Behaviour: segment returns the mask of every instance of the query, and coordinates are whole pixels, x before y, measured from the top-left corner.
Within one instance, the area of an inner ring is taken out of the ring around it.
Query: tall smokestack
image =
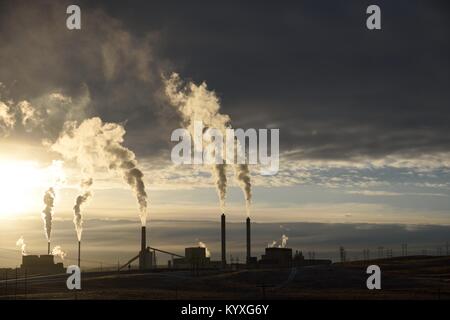
[[[48,255],[50,255],[50,241],[48,241]]]
[[[246,222],[246,234],[247,254],[246,256],[247,264],[250,264],[251,256],[251,222],[249,217],[247,217]]]
[[[81,241],[78,241],[78,266],[80,269],[80,262],[81,258],[80,260],[81,245]]]
[[[146,268],[146,228],[147,227],[143,226],[141,228],[141,250],[139,256],[139,269],[141,270],[145,270]]]
[[[144,226],[142,226],[141,231],[141,252],[144,252],[146,248],[146,227]]]
[[[222,266],[225,267],[226,267],[226,236],[225,225],[226,219],[225,221],[225,216],[224,212],[221,216],[221,242],[222,260]]]

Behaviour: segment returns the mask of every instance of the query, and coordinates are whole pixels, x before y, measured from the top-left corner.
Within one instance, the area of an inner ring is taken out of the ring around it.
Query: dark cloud
[[[122,2],[103,1],[81,2],[84,29],[80,32],[65,31],[64,5],[51,2],[25,3],[8,2],[2,5],[1,18],[0,82],[11,85],[13,94],[23,98],[60,88],[70,94],[76,94],[82,84],[87,84],[92,100],[92,113],[112,121],[127,121],[127,142],[141,155],[150,156],[167,148],[171,130],[178,125],[178,118],[170,108],[166,107],[160,91],[160,73],[175,71],[197,82],[204,81],[221,96],[224,110],[238,127],[259,127],[273,126],[281,128],[282,151],[304,148],[303,158],[338,159],[362,156],[377,158],[400,152],[410,157],[432,152],[449,151],[450,139],[449,85],[450,81],[449,5],[444,1],[377,1],[382,10],[382,31],[370,32],[365,27],[367,1],[290,1],[259,3],[250,2],[170,1],[159,3],[135,1],[126,5]]]

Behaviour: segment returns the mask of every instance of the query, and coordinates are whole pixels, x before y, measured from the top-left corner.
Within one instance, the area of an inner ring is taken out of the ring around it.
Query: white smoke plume
[[[64,259],[67,255],[67,253],[66,252],[62,250],[61,246],[57,245],[58,246],[55,246],[52,250],[51,254],[54,256],[60,257],[63,261]]]
[[[22,255],[25,255],[24,256],[28,254],[27,251],[26,247],[27,247],[23,237],[22,235],[17,241],[16,244],[16,246],[19,246],[21,251]]]
[[[54,201],[55,197],[55,192],[53,188],[49,188],[45,193],[43,200],[45,205],[45,207],[43,211],[42,212],[42,217],[44,224],[44,228],[46,237],[48,241],[50,241],[51,235],[52,226],[53,214]]]
[[[276,246],[277,242],[278,241],[273,240],[275,241],[271,241],[273,242],[268,244],[268,248],[272,248]]]
[[[287,242],[289,238],[284,233],[281,238],[280,245],[279,243],[278,248],[285,248],[287,244]],[[277,241],[273,240],[275,241],[271,241],[273,242],[268,244],[268,248],[272,248],[277,247]]]
[[[185,126],[192,135],[194,134],[194,125],[195,121],[202,121],[207,128],[213,128],[221,131],[225,137],[225,130],[230,127],[230,116],[220,113],[220,102],[214,91],[209,91],[205,82],[200,85],[197,85],[191,82],[184,84],[177,73],[173,73],[170,78],[165,80],[166,89],[166,93],[172,105],[175,106],[182,116],[185,123]],[[212,171],[222,211],[224,211],[227,185],[226,164],[213,164]],[[251,198],[251,187],[249,170],[245,163],[240,165],[233,165],[236,177],[245,197],[247,210],[247,215],[249,213]]]
[[[41,215],[44,223],[44,229],[47,240],[50,242],[52,226],[52,222],[54,214],[53,208],[55,204],[56,192],[61,186],[65,181],[65,174],[63,168],[63,162],[58,160],[54,160],[48,170],[49,180],[50,178],[52,187],[47,190],[44,195],[43,200],[45,206],[43,210]]]
[[[247,164],[237,164],[233,166],[235,173],[235,175],[239,184],[239,185],[243,191],[245,199],[247,216],[250,216],[250,208],[252,195],[251,184],[250,172]]]
[[[204,243],[201,241],[199,241],[198,244],[199,247],[204,248],[205,248],[205,251],[206,257],[210,257],[210,252],[208,248],[206,247],[205,243]]]
[[[287,244],[288,237],[287,236],[283,234],[281,240],[281,245],[280,243],[279,248],[285,248]]]
[[[65,123],[65,128],[51,148],[61,154],[67,159],[76,160],[82,168],[91,167],[103,167],[113,171],[119,172],[135,194],[139,205],[139,213],[142,225],[146,225],[147,213],[147,195],[143,178],[144,178],[142,171],[138,168],[136,158],[134,153],[122,145],[124,136],[126,132],[123,126],[115,123],[103,123],[100,118],[96,117],[82,121],[81,125],[74,121]]]
[[[89,178],[84,180],[81,183],[81,188],[82,192],[83,193],[78,196],[77,196],[75,205],[73,209],[74,209],[74,217],[73,221],[75,226],[75,228],[77,235],[78,241],[81,241],[82,233],[83,229],[82,224],[83,226],[83,217],[81,211],[81,205],[85,203],[91,196],[92,194],[90,190],[90,186],[91,187],[93,183],[93,178]]]
[[[30,138],[41,139],[45,146],[48,140],[55,139],[62,129],[65,122],[71,120],[83,119],[86,113],[86,109],[90,101],[90,96],[89,91],[86,86],[82,86],[80,95],[73,99],[59,92],[51,92],[35,97],[30,100],[23,100],[16,102],[3,93],[3,88],[0,83],[0,136],[8,136],[16,131],[32,132],[36,135]]]
[[[13,114],[12,115],[12,110],[10,106],[4,102],[0,101],[0,129],[2,134],[7,135],[8,135],[10,130],[15,126],[15,118]]]

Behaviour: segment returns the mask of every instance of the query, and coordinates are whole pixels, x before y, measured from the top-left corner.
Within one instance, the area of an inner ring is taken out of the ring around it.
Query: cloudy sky
[[[256,168],[250,167],[253,189],[252,217],[258,222],[296,222],[450,224],[450,90],[449,4],[445,1],[378,1],[382,14],[382,31],[368,31],[365,25],[367,1],[307,1],[257,2],[166,1],[159,3],[144,1],[78,1],[82,14],[82,30],[67,30],[65,8],[74,1],[0,1],[0,189],[1,195],[0,218],[28,217],[38,219],[43,208],[42,196],[52,182],[52,160],[64,160],[65,181],[57,192],[54,217],[71,220],[74,201],[79,192],[80,165],[50,148],[67,128],[68,121],[78,124],[93,117],[122,125],[125,130],[123,146],[133,151],[143,173],[149,200],[149,219],[216,220],[220,211],[210,169],[203,166],[175,166],[170,162],[171,132],[183,125],[182,117],[167,98],[164,81],[175,71],[185,81],[199,85],[205,82],[209,91],[220,100],[220,113],[229,115],[234,128],[280,128],[280,172],[274,176],[261,176]],[[96,167],[94,174],[93,196],[85,208],[87,217],[139,219],[135,197],[119,173]],[[231,220],[238,221],[245,217],[244,198],[230,169],[228,179],[227,210]]]

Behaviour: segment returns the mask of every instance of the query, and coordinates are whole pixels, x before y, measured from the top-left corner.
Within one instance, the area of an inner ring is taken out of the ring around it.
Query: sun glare
[[[0,217],[15,215],[31,210],[39,201],[39,189],[43,188],[48,180],[48,173],[49,168],[41,168],[36,162],[26,161],[10,161],[12,160],[4,161],[0,160]]]

